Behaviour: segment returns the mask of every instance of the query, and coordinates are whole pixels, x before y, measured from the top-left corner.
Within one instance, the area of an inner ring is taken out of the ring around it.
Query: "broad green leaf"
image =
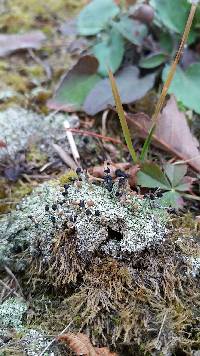
[[[80,58],[78,62],[63,78],[55,93],[54,97],[48,102],[48,107],[53,109],[57,109],[61,108],[66,111],[72,111],[81,110],[86,97],[93,87],[101,80],[100,76],[96,74],[98,66],[98,62],[96,58],[92,56],[87,55]]]
[[[134,44],[137,45],[141,45],[143,40],[147,34],[148,33],[147,26],[136,20],[134,20],[128,17],[128,16],[125,16],[121,17],[119,22],[112,22],[113,27],[117,29],[121,34],[124,37],[129,41]]]
[[[191,186],[191,184],[189,183],[180,183],[180,184],[176,186],[176,191],[181,192],[185,192],[190,190]]]
[[[148,56],[141,59],[139,63],[139,66],[142,68],[148,68],[146,69],[154,68],[164,63],[165,62],[167,57],[165,53],[159,53],[155,54],[152,54]]]
[[[177,100],[182,102],[185,106],[195,111],[200,114],[200,63],[196,63],[191,65],[184,71],[178,66],[169,90],[169,93],[173,93],[176,97]],[[164,82],[165,81],[169,70],[169,66],[166,66],[163,72],[162,78]]]
[[[112,29],[109,34],[108,36],[106,33],[106,36],[101,42],[97,44],[93,47],[92,52],[96,57],[98,59],[99,63],[98,73],[103,76],[107,76],[108,74],[108,68],[110,68],[111,69],[113,73],[115,73],[119,67],[122,61],[125,49],[124,46],[124,42],[123,38],[119,32],[114,29]]]
[[[164,190],[171,190],[171,187],[165,175],[157,164],[153,163],[145,163],[141,166],[141,170],[137,173],[137,184],[143,186],[141,187],[154,188],[160,188]]]
[[[164,170],[166,174],[169,179],[172,186],[173,187],[175,188],[181,181],[187,172],[187,165],[182,165],[166,164],[164,168]]]
[[[163,32],[161,31],[159,35],[159,42],[161,49],[165,51],[170,54],[173,52],[174,44],[174,40],[171,34],[167,32]]]
[[[184,29],[187,19],[191,6],[187,0],[150,0],[150,3],[154,8],[156,12],[156,16],[159,21],[166,26],[167,29],[176,33],[181,34],[183,33]],[[194,30],[195,24],[200,22],[199,19],[199,12],[197,12],[197,13],[194,20],[193,25],[190,36],[190,41],[194,39],[195,37],[195,32]]]
[[[155,79],[155,73],[150,74],[143,77],[139,77],[139,71],[137,67],[133,66],[128,66],[121,69],[115,76],[116,82],[118,88],[122,103],[130,103],[140,99],[153,87]],[[90,115],[94,115],[99,112],[104,110],[110,105],[114,106],[115,104],[109,80],[110,79],[106,78],[100,81],[91,91],[87,97],[84,104],[84,110]]]
[[[119,12],[119,7],[115,4],[114,0],[94,0],[84,7],[84,8],[80,13],[77,20],[78,33],[82,35],[88,36],[97,34],[98,33],[105,28],[105,26],[109,23],[110,19],[114,18]]]
[[[180,194],[177,192],[173,190],[171,190],[171,191],[163,193],[162,199],[161,197],[159,200],[159,202],[161,206],[176,208],[178,209],[179,208],[183,207],[184,203],[182,198]]]

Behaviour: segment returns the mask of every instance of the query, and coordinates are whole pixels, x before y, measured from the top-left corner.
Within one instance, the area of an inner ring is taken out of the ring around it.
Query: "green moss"
[[[39,165],[41,166],[47,162],[48,158],[48,157],[45,153],[41,152],[41,151],[38,146],[33,144],[34,145],[29,146],[27,150],[26,158],[28,162],[34,162]]]
[[[75,179],[77,179],[77,175],[75,171],[71,170],[61,176],[59,179],[60,184],[63,185],[69,183],[70,183]]]

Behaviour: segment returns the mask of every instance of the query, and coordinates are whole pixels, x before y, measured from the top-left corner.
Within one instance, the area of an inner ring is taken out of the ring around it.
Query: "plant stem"
[[[140,160],[143,161],[146,157],[152,138],[154,132],[156,127],[157,122],[159,118],[160,113],[163,107],[168,90],[175,74],[177,66],[179,62],[189,35],[193,20],[196,11],[197,5],[197,3],[193,3],[191,6],[190,12],[188,18],[184,31],[180,45],[178,51],[174,60],[172,64],[166,80],[163,87],[161,94],[156,106],[155,111],[152,118],[152,125],[150,129],[147,137],[143,146],[142,151],[140,156]]]
[[[185,28],[180,45],[176,56],[175,59],[172,64],[166,80],[163,87],[160,97],[156,106],[155,111],[153,117],[153,124],[157,122],[158,118],[163,106],[168,90],[176,71],[177,66],[179,62],[184,49],[184,47],[187,41],[192,24],[195,13],[197,6],[197,4],[192,4],[190,12]]]

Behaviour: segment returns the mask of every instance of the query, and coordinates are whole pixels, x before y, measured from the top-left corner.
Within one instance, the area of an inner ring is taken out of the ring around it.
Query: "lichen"
[[[21,250],[23,245],[29,245],[31,255],[34,256],[40,255],[43,262],[49,263],[52,257],[52,249],[61,240],[60,233],[63,232],[67,242],[67,236],[72,236],[75,241],[76,250],[81,259],[85,261],[89,260],[98,253],[120,259],[133,253],[138,253],[147,248],[154,248],[163,241],[166,234],[166,229],[167,215],[165,210],[161,208],[151,206],[149,200],[139,197],[131,192],[127,185],[121,187],[120,179],[113,184],[112,191],[108,191],[107,187],[104,183],[100,186],[95,185],[88,181],[84,174],[81,178],[81,181],[76,181],[69,185],[62,186],[57,182],[44,184],[37,189],[18,206],[17,210],[2,220],[1,225],[0,239],[3,243],[1,248],[4,252],[2,258],[8,262],[12,257],[4,250],[10,251],[15,250],[20,246]]]
[[[0,330],[2,331],[6,329],[7,328],[15,329],[16,331],[20,331],[23,327],[23,318],[24,314],[27,310],[27,306],[24,301],[20,300],[21,299],[14,298],[10,298],[5,300],[0,306]]]
[[[27,149],[31,142],[33,146],[38,145],[38,149],[41,151],[41,155],[47,154],[51,158],[55,153],[52,147],[52,143],[61,143],[63,147],[68,151],[70,150],[66,139],[66,134],[64,130],[63,124],[66,119],[68,119],[71,126],[76,126],[78,121],[63,114],[58,114],[53,117],[49,116],[45,117],[31,111],[28,111],[19,107],[12,107],[0,113],[1,129],[0,138],[8,145],[0,150],[0,159],[4,159],[7,157],[15,159],[17,152]]]

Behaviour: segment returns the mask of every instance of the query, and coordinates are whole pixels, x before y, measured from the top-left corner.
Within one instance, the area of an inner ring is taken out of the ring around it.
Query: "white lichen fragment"
[[[63,114],[57,114],[53,116],[48,116],[44,117],[36,113],[24,109],[19,107],[13,107],[1,112],[0,117],[1,126],[0,139],[1,140],[6,143],[6,147],[0,150],[0,157],[2,160],[5,156],[9,155],[13,160],[18,152],[26,149],[29,143],[38,143],[44,151],[46,153],[49,155],[54,152],[51,144],[54,142],[63,145],[64,141],[66,146],[66,134],[63,125],[64,121],[68,119],[71,127],[75,127],[79,123],[73,118],[67,117]],[[69,146],[67,146],[67,147],[69,151]]]
[[[83,178],[82,184],[73,183],[68,187],[66,195],[63,187],[56,183],[47,183],[41,186],[37,189],[28,197],[24,199],[16,211],[7,216],[1,224],[0,236],[0,240],[3,244],[4,253],[0,254],[3,261],[8,263],[12,255],[11,252],[16,250],[18,246],[28,245],[29,253],[33,256],[40,256],[44,262],[48,262],[51,258],[52,252],[52,247],[59,232],[67,228],[72,228],[74,238],[77,248],[77,252],[82,259],[86,260],[98,253],[111,256],[115,258],[122,258],[130,254],[142,251],[147,248],[153,248],[162,242],[166,234],[166,224],[168,219],[168,215],[164,209],[153,206],[149,199],[142,198],[135,195],[129,189],[125,189],[122,197],[117,197],[116,192],[118,188],[118,182],[114,183],[112,193],[108,191],[105,186],[98,186],[94,185]]]
[[[4,332],[3,331],[8,328],[15,329],[16,331],[20,331],[23,327],[23,317],[25,313],[27,310],[27,306],[22,300],[15,298],[10,298],[6,300],[0,305],[0,331]]]
[[[30,329],[28,333],[24,336],[21,342],[22,345],[26,356],[37,356],[41,354],[44,349],[45,349],[49,342],[48,338],[40,332],[36,330],[32,329]],[[47,356],[54,356],[54,352],[53,352],[49,350],[44,354]]]

